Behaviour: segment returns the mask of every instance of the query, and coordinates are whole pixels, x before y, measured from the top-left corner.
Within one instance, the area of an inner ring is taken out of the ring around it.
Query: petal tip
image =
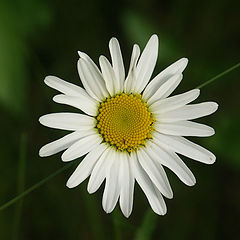
[[[179,71],[183,72],[187,66],[189,61],[188,58],[184,57],[179,60],[177,62],[180,67],[181,70]]]
[[[80,59],[88,59],[89,58],[87,54],[81,51],[78,51],[78,56],[79,54]]]
[[[169,199],[173,199],[173,191],[169,191],[168,195],[166,197]]]
[[[105,61],[106,57],[104,55],[100,55],[99,60],[99,62]]]
[[[42,124],[43,118],[43,116],[39,117],[38,122],[39,120],[40,124]]]
[[[163,208],[161,207],[158,209],[152,209],[154,212],[155,213],[158,215],[163,216],[167,213],[167,209],[166,204]]]
[[[67,181],[66,186],[69,188],[71,188],[71,183],[70,185],[69,181]]]
[[[62,97],[66,95],[62,94],[57,94],[59,95],[55,95],[52,99],[53,101],[57,103],[61,103]]]
[[[195,99],[199,97],[200,93],[200,89],[193,89],[194,92],[196,97]]]
[[[139,56],[140,54],[140,48],[138,44],[134,44],[133,47],[133,51],[136,51],[136,55]],[[138,60],[138,57],[137,58]]]
[[[210,102],[211,105],[209,105],[211,113],[210,111],[210,115],[211,114],[217,111],[219,106],[216,102]]]
[[[209,135],[207,136],[213,136],[215,134],[215,130],[213,128],[209,127]]]
[[[58,102],[59,98],[57,94],[56,96],[55,96],[51,99],[55,102]]]
[[[211,165],[215,163],[216,161],[216,156],[212,153],[210,152],[208,160],[207,158],[206,161],[203,162],[206,164]]]
[[[195,176],[193,179],[189,179],[189,181],[185,183],[187,186],[191,186],[190,187],[195,185],[196,183],[196,181]]]
[[[112,37],[109,42],[109,47],[110,49],[114,46],[112,45],[119,45],[118,39],[116,37]]]
[[[109,208],[109,206],[103,206],[104,211],[108,214],[112,212],[112,209]]]
[[[120,207],[123,214],[126,218],[129,218],[130,214],[131,216],[132,208],[130,209],[122,207],[121,208],[121,204]]]
[[[76,187],[76,185],[75,185],[70,181],[69,180],[71,179],[69,179],[66,184],[67,187],[71,189],[72,188]]]
[[[45,150],[44,149],[44,145],[39,151],[39,155],[40,157],[44,157],[48,156],[48,153],[47,155]]]
[[[47,84],[49,82],[50,76],[46,76],[44,79],[44,82]]]
[[[218,109],[219,105],[215,102],[214,103],[215,111]]]
[[[51,84],[51,83],[54,79],[55,78],[57,77],[50,75],[46,76],[44,79],[44,83],[47,85]]]
[[[214,164],[216,161],[216,156],[213,155],[213,156],[209,158],[210,160],[209,164]]]
[[[87,190],[89,194],[93,194],[95,192],[93,188],[89,187],[89,186],[88,184]]]
[[[118,41],[116,37],[112,37],[110,40],[110,42],[114,41]]]
[[[199,96],[200,94],[200,89],[195,89],[195,90],[198,94]]]
[[[63,162],[67,162],[71,160],[71,158],[70,160],[68,156],[66,156],[65,152],[64,152],[61,157],[61,159]]]
[[[78,54],[81,59],[82,56],[82,52],[81,51],[77,51]]]
[[[151,39],[158,42],[158,38],[157,34],[153,34],[150,38],[151,41]]]
[[[131,214],[130,212],[126,212],[124,213],[123,211],[123,215],[127,218],[129,218]]]
[[[39,120],[39,123],[45,126],[46,126],[46,119],[47,121],[46,115],[42,115],[44,116],[39,117],[38,122]]]
[[[167,211],[167,209],[164,209],[161,215],[163,216],[166,215]]]

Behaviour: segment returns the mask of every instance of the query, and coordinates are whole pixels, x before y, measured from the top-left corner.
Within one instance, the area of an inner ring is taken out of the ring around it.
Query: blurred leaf
[[[122,19],[121,18],[122,27],[125,31],[125,33],[132,44],[137,43],[143,48],[146,44],[151,35],[157,34],[159,38],[159,55],[163,61],[169,60],[174,61],[180,56],[182,57],[185,54],[181,53],[178,39],[175,38],[171,35],[164,31],[160,31],[157,26],[157,25],[150,21],[148,16],[145,16],[130,10],[126,10],[128,11],[123,12]]]
[[[0,9],[0,44],[1,48],[0,61],[0,82],[1,86],[0,91],[0,101],[12,112],[17,112],[19,113],[23,110],[26,103],[26,89],[27,85],[26,80],[26,72],[24,64],[25,48],[22,40],[17,29],[17,18],[11,9],[10,5],[4,5],[2,2]]]
[[[232,114],[228,112],[228,113],[221,112],[221,118],[217,119],[217,121],[215,124],[216,136],[208,139],[209,143],[211,149],[215,149],[214,152],[216,152],[219,157],[220,155],[222,159],[226,160],[225,164],[232,165],[233,168],[236,168],[240,169],[240,162],[239,153],[240,139],[239,141],[240,131],[239,124],[240,120],[240,116],[238,115],[232,115]]]
[[[156,33],[157,29],[148,19],[136,12],[130,10],[126,10],[128,11],[123,12],[122,16],[121,21],[123,27],[122,27],[125,31],[125,33],[130,41],[134,41],[131,43],[133,43],[137,42],[141,47],[145,46],[146,42],[151,35],[155,33]]]
[[[154,231],[156,227],[158,216],[149,208],[146,212],[143,218],[142,224],[141,224],[136,233],[135,240],[150,240]]]
[[[38,23],[40,21],[46,23],[46,14],[44,14],[43,8],[36,8],[39,6],[38,1],[27,1],[30,3],[25,5],[25,3],[19,0],[11,4],[6,1],[0,1],[0,52],[1,50],[0,59],[0,104],[6,107],[11,112],[17,114],[24,112],[27,109],[26,104],[27,103],[28,87],[29,70],[27,64],[29,53],[29,49],[27,45],[26,37],[31,32],[36,32]],[[31,16],[30,13],[34,14],[35,17]]]

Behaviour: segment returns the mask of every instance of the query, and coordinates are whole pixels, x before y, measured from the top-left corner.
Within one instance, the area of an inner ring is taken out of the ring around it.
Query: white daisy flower
[[[184,136],[193,136],[206,137],[214,134],[214,129],[205,125],[190,121],[197,118],[209,115],[216,111],[218,106],[215,102],[207,102],[195,104],[189,104],[199,96],[201,90],[195,89],[175,96],[169,97],[181,81],[183,77],[182,73],[187,65],[188,61],[185,57],[177,61],[161,72],[150,81],[158,57],[158,37],[154,34],[148,42],[141,55],[139,46],[134,44],[129,69],[126,76],[119,43],[115,37],[110,40],[109,46],[112,63],[104,56],[99,57],[100,70],[87,54],[79,52],[80,57],[77,64],[78,70],[84,89],[53,76],[48,76],[44,79],[46,84],[62,93],[53,97],[55,102],[72,106],[79,109],[81,113],[50,113],[39,118],[40,123],[48,127],[72,131],[73,132],[61,138],[42,147],[39,152],[40,156],[45,157],[63,151],[62,161],[67,162],[85,156],[67,182],[67,187],[72,188],[77,186],[90,176],[87,189],[89,193],[94,193],[105,180],[105,186],[102,201],[103,209],[108,213],[112,212],[118,200],[123,213],[127,218],[131,214],[133,206],[134,185],[136,180],[145,194],[154,212],[163,216],[167,210],[163,196],[167,198],[173,198],[173,193],[163,166],[172,170],[184,184],[191,186],[196,182],[193,174],[177,154],[183,155],[200,162],[208,164],[214,163],[215,157],[212,153],[200,146],[187,140]]]

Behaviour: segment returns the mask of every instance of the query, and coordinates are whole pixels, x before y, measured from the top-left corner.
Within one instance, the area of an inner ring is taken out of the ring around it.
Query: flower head
[[[62,160],[66,162],[86,155],[67,182],[69,188],[75,187],[90,176],[88,184],[88,193],[96,192],[105,179],[105,185],[102,202],[104,210],[108,213],[113,210],[118,200],[123,213],[127,218],[132,212],[134,185],[136,180],[144,192],[154,212],[160,215],[166,214],[166,205],[163,197],[172,198],[173,193],[163,166],[170,169],[187,185],[191,186],[195,184],[195,177],[178,155],[179,154],[186,156],[194,160],[208,164],[214,163],[215,157],[212,153],[198,145],[187,140],[184,136],[210,136],[214,134],[214,128],[188,120],[191,120],[211,114],[217,110],[218,105],[213,102],[207,102],[195,104],[189,104],[199,96],[200,92],[197,88],[175,96],[169,97],[182,80],[182,74],[189,61],[185,58],[180,59],[161,72],[150,81],[156,63],[158,52],[158,37],[153,35],[148,42],[141,55],[139,46],[134,44],[129,69],[126,78],[120,47],[116,38],[111,39],[109,45],[112,63],[104,56],[99,57],[100,70],[87,54],[79,52],[78,70],[84,89],[53,76],[49,76],[44,79],[46,84],[62,93],[52,98],[55,102],[69,105],[79,109],[81,113],[53,113],[42,116],[39,120],[41,124],[53,128],[68,130],[73,132],[61,138],[42,147],[39,152],[40,156],[49,156],[64,150]]]

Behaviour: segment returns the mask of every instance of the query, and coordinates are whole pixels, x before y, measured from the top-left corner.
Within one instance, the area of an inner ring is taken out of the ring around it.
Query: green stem
[[[18,174],[17,189],[17,195],[22,193],[24,189],[25,175],[26,155],[27,139],[26,134],[22,134],[20,139],[19,156]],[[18,239],[18,236],[20,224],[21,215],[22,211],[23,199],[21,199],[16,205],[13,221],[12,239],[14,240]]]
[[[118,207],[116,207],[113,212],[112,215],[113,224],[114,234],[114,239],[117,240],[125,239],[124,233],[127,232],[132,231],[130,232],[135,232],[136,228],[135,226],[128,221],[129,220],[125,218],[122,213]]]
[[[152,236],[155,230],[157,225],[158,215],[154,213],[151,209],[147,209],[143,218],[143,220],[140,226],[136,232],[135,238],[133,239],[138,240],[148,240],[152,239]]]
[[[121,228],[120,224],[119,223],[120,213],[118,208],[116,208],[113,213],[113,218],[114,232],[115,238],[113,239],[117,240],[121,240],[122,239]]]
[[[230,72],[234,70],[239,67],[240,67],[240,62],[238,63],[237,64],[233,66],[221,73],[212,78],[200,85],[195,88],[199,89],[213,82],[219,78],[220,78]]]
[[[48,176],[48,177],[45,178],[31,187],[26,190],[11,200],[7,202],[0,207],[0,211],[3,210],[8,207],[15,203],[17,201],[24,197],[28,194],[30,193],[42,185],[47,182],[54,177],[60,173],[71,167],[72,165],[76,163],[76,161],[74,161],[64,166]]]
[[[105,230],[103,220],[102,222],[101,217],[99,214],[98,207],[96,203],[96,196],[88,195],[90,194],[83,193],[82,196],[84,200],[84,204],[86,209],[88,221],[92,225],[90,226],[94,239],[103,240],[109,239],[107,238],[106,238],[104,230]]]

